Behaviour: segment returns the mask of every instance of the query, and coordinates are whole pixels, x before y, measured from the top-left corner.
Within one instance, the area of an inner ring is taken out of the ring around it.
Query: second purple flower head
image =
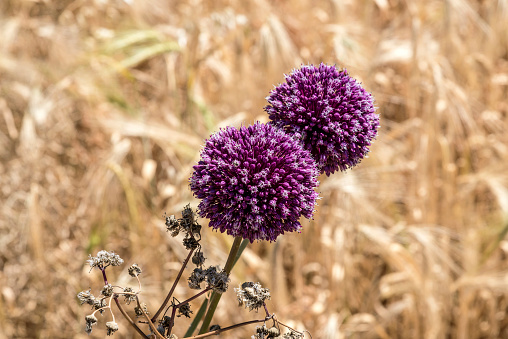
[[[273,89],[267,98],[268,104],[265,109],[273,123],[300,138],[305,146],[313,155],[321,172],[329,175],[339,169],[343,171],[356,165],[364,158],[369,151],[369,147],[377,135],[377,130],[379,126],[379,117],[375,112],[372,95],[344,70],[340,72],[334,67],[322,63],[318,66],[306,65],[286,76],[286,82]]]

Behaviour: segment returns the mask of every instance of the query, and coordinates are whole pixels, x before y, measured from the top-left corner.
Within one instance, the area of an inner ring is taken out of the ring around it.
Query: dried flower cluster
[[[144,303],[139,306],[135,306],[134,311],[137,317],[140,317],[144,315],[145,314],[149,315],[150,313],[148,309],[146,304]]]
[[[166,216],[166,227],[167,231],[171,234],[171,236],[175,237],[181,232],[186,234],[183,240],[183,244],[188,250],[197,248],[199,245],[201,226],[197,221],[197,217],[195,213],[190,206],[191,205],[186,205],[182,212],[182,216],[180,219],[176,219],[174,215]]]
[[[321,172],[329,175],[339,169],[343,171],[356,165],[365,157],[373,140],[376,138],[379,125],[379,117],[375,112],[373,96],[362,87],[354,78],[350,77],[346,70],[338,71],[335,66],[326,65],[322,63],[318,66],[308,65],[295,70],[289,75],[285,76],[286,82],[273,89],[267,99],[269,104],[264,108],[273,124],[277,125],[289,133],[298,136],[303,141],[305,148],[311,152],[314,157]]]
[[[134,291],[131,287],[126,287],[123,289],[124,295],[124,302],[125,300],[126,304],[130,304],[132,302],[136,300],[136,295]]]
[[[113,286],[111,284],[107,284],[102,288],[101,293],[103,296],[108,297],[112,296],[113,292]]]
[[[283,339],[303,339],[304,337],[303,333],[298,332],[293,330],[292,330],[288,332],[287,332],[283,335]]]
[[[97,322],[97,318],[93,315],[87,315],[85,318],[86,324],[85,331],[88,335],[89,334],[92,332],[92,326],[96,324]]]
[[[136,264],[132,264],[128,269],[128,272],[131,277],[135,277],[139,276],[142,272],[141,268]]]
[[[143,321],[135,323],[127,316],[130,323],[141,335],[146,336],[137,324],[150,322],[150,332],[154,329],[165,338],[178,338],[175,334],[171,333],[176,319],[183,316],[189,318],[194,315],[189,302],[210,290],[223,294],[227,290],[230,279],[227,274],[217,266],[203,267],[205,259],[199,243],[201,239],[200,233],[201,227],[197,222],[194,211],[187,205],[182,212],[182,218],[177,219],[173,216],[166,217],[167,230],[173,235],[184,233],[183,241],[184,245],[192,240],[198,245],[193,247],[187,247],[189,253],[182,266],[181,273],[190,260],[197,266],[188,279],[189,287],[193,289],[201,289],[201,283],[206,282],[206,289],[198,293],[194,296],[181,302],[173,297],[169,307],[167,303],[171,296],[171,291],[152,319],[148,318],[150,313],[146,304],[140,302],[141,283],[139,279],[142,269],[135,263],[128,268],[128,274],[139,282],[139,290],[137,291],[130,287],[123,287],[108,283],[105,269],[110,266],[117,266],[124,261],[113,252],[99,251],[95,257],[89,256],[87,262],[91,267],[100,269],[105,283],[100,292],[102,296],[98,299],[91,293],[91,289],[79,292],[77,296],[81,304],[88,304],[92,306],[93,312],[85,317],[85,332],[89,335],[98,321],[96,313],[102,314],[106,311],[110,311],[112,320],[105,323],[106,335],[111,336],[120,329],[111,309],[112,299],[120,309],[122,314],[126,314],[119,302],[119,298],[123,296],[123,301],[128,305],[135,300],[134,313],[137,317],[144,317]],[[253,337],[257,339],[266,338],[303,338],[303,334],[292,329],[282,336],[279,326],[286,326],[269,314],[265,301],[270,299],[270,291],[257,283],[245,282],[236,290],[239,303],[250,310],[257,310],[262,307],[266,313],[265,319],[258,322],[263,322],[263,326],[258,326]],[[232,327],[222,328],[219,324],[209,327],[208,336],[226,331]],[[265,322],[271,319],[274,325],[267,329]],[[166,309],[161,319],[157,321],[158,315]],[[167,311],[172,309],[171,316],[165,315]],[[243,325],[250,325],[253,321],[246,321]],[[173,287],[179,282],[177,278]]]
[[[108,309],[111,311],[107,300],[111,301],[113,299],[123,295],[127,304],[135,300],[138,293],[129,287],[123,288],[109,284],[105,278],[105,272],[107,267],[112,266],[120,266],[124,261],[118,255],[112,252],[102,250],[98,252],[96,256],[89,255],[89,259],[87,261],[91,268],[96,268],[102,271],[105,283],[100,292],[103,297],[98,298],[93,295],[90,289],[78,293],[77,296],[81,304],[87,304],[92,305],[93,313],[85,317],[86,326],[85,327],[85,332],[89,335],[92,331],[92,326],[97,323],[96,312],[102,314]],[[109,336],[114,334],[118,329],[118,325],[115,321],[113,316],[113,321],[107,322],[106,325],[107,335]],[[133,277],[137,277],[142,272],[138,265],[134,264],[129,269],[129,274]],[[119,291],[115,292],[115,287]]]
[[[107,333],[108,336],[110,336],[114,334],[119,328],[117,323],[113,321],[111,321],[106,323]]]
[[[91,269],[96,268],[100,269],[104,269],[109,266],[118,266],[123,264],[123,260],[118,255],[113,252],[103,251],[99,251],[95,257],[89,256],[87,263],[90,265]]]
[[[182,305],[178,308],[179,315],[178,313],[177,317],[184,316],[188,318],[190,318],[190,316],[193,312],[191,311],[190,304],[188,303],[186,303]]]
[[[91,292],[91,289],[90,289],[86,291],[79,292],[77,296],[79,300],[81,305],[85,303],[91,305],[93,310],[99,310],[101,314],[103,312],[102,309],[106,306],[105,297],[100,298],[96,298]]]
[[[217,266],[211,266],[210,268],[204,269],[198,267],[194,269],[188,280],[189,282],[189,287],[192,289],[201,289],[201,283],[206,280],[207,286],[220,293],[224,293],[228,287],[228,283],[230,280],[227,274]]]
[[[239,305],[243,305],[250,310],[256,310],[265,305],[265,300],[270,299],[270,293],[268,289],[263,287],[258,283],[248,282],[244,282],[240,288],[235,288]]]
[[[269,328],[264,324],[261,326],[256,327],[256,334],[252,336],[252,339],[262,339],[275,338],[279,338],[280,334],[280,329],[275,326],[273,326]]]

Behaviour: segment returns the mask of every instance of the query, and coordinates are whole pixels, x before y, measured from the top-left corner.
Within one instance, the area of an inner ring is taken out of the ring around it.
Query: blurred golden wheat
[[[327,63],[345,67],[375,95],[383,126],[369,158],[350,172],[321,178],[321,198],[314,221],[305,224],[302,234],[283,236],[275,244],[259,243],[249,247],[234,271],[233,286],[244,280],[259,281],[273,291],[270,307],[280,319],[319,338],[508,338],[508,241],[504,240],[508,229],[508,13],[508,0],[433,0],[315,1],[85,0],[1,0],[0,9],[0,338],[84,338],[84,315],[89,310],[78,305],[76,293],[89,287],[101,288],[100,277],[84,267],[86,256],[101,249],[117,251],[129,263],[136,262],[143,268],[144,300],[154,310],[171,284],[186,253],[179,242],[165,234],[161,213],[177,214],[186,203],[197,205],[186,184],[204,139],[219,127],[268,120],[262,109],[271,86],[283,81],[283,75],[303,63]],[[205,229],[204,248],[210,264],[223,264],[232,239]],[[224,297],[215,318],[224,326],[257,316],[238,309],[231,292]],[[223,336],[227,338],[251,337],[252,327]],[[114,270],[118,284],[130,284],[126,272]],[[135,337],[124,323],[116,337]],[[175,293],[183,298],[189,293],[184,285]],[[106,336],[99,324],[92,336]],[[188,323],[181,322],[176,333],[183,333]]]

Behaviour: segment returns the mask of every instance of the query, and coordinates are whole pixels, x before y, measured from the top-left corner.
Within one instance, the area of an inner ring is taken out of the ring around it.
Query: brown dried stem
[[[198,339],[203,338],[214,335],[218,335],[218,334],[244,326],[256,323],[259,323],[264,322],[272,318],[274,316],[270,316],[263,319],[257,320],[253,320],[237,324],[227,327],[201,334],[195,335],[197,336],[188,337],[188,339]]]
[[[158,331],[154,324],[151,320],[147,313],[144,310],[140,304],[138,296],[136,296],[136,300],[138,308],[140,309],[147,321],[150,328],[157,338],[161,339],[165,339]]]
[[[125,311],[121,305],[119,301],[117,296],[115,296],[114,299],[117,306],[121,313],[124,317],[137,332],[143,337],[147,339],[148,339],[148,335],[147,337],[144,333],[137,325],[129,316]]]
[[[158,317],[163,310],[166,306],[171,298],[172,295],[182,275],[184,270],[188,263],[195,249],[191,249],[180,270],[169,292],[164,301],[160,307],[154,315],[151,320],[152,323],[155,323]]]
[[[172,329],[174,325],[174,321],[176,312],[177,309],[195,299],[207,292],[211,290],[213,288],[208,287],[194,296],[178,304],[173,306],[169,329],[169,334],[171,334]]]

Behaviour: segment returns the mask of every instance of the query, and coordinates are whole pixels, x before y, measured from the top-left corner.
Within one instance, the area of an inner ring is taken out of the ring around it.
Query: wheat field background
[[[188,179],[205,139],[220,127],[268,120],[263,110],[269,90],[284,80],[283,75],[302,64],[323,62],[345,68],[375,96],[382,125],[369,157],[351,171],[320,177],[320,200],[313,222],[303,221],[303,233],[281,236],[277,242],[250,244],[232,275],[232,287],[243,281],[258,281],[273,291],[269,308],[282,321],[300,330],[308,329],[314,338],[508,338],[508,164],[508,0],[374,0],[370,1],[308,0],[268,1],[132,0],[0,0],[0,338],[85,338],[84,319],[90,308],[79,305],[76,294],[91,287],[96,294],[102,286],[100,275],[85,266],[86,255],[102,249],[117,251],[126,261],[125,267],[111,270],[109,278],[119,285],[135,285],[125,270],[134,261],[144,269],[142,299],[153,313],[165,296],[186,254],[180,240],[171,238],[164,231],[163,213],[178,214],[186,203],[198,206],[188,187]],[[204,227],[203,248],[209,264],[223,265],[233,239]],[[214,322],[225,326],[261,316],[239,308],[231,290],[222,299]],[[222,335],[226,338],[251,338],[255,325]],[[127,324],[121,319],[117,338],[135,338]],[[94,339],[105,337],[105,316],[91,335]],[[183,283],[175,292],[180,301],[192,295]],[[175,333],[181,337],[190,322],[179,319]]]

